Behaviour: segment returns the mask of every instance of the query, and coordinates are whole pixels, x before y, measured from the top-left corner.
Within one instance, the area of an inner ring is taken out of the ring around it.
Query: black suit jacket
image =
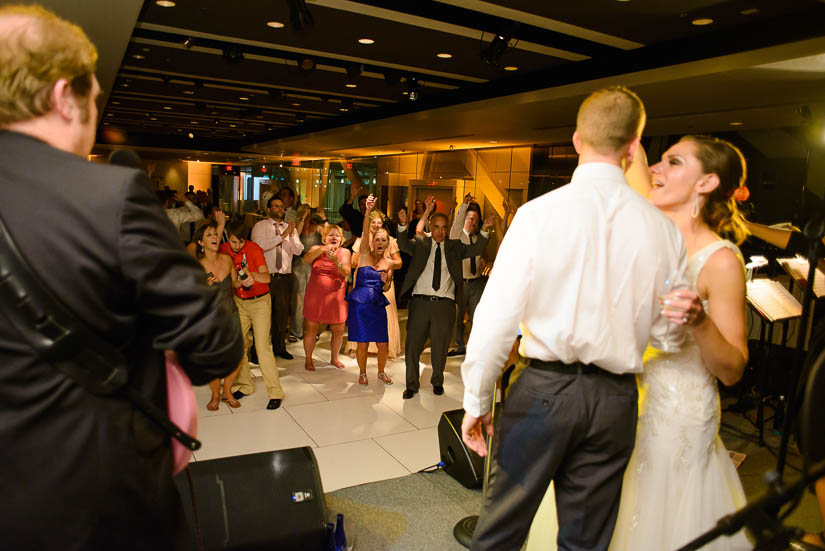
[[[431,251],[432,241],[430,237],[414,235],[411,239],[408,235],[409,225],[407,230],[399,231],[397,241],[400,250],[405,252],[412,257],[401,291],[402,295],[412,290],[425,268]],[[472,245],[463,243],[457,239],[446,239],[443,243],[445,256],[448,270],[455,284],[456,298],[460,297],[463,289],[463,282],[462,259],[480,255],[487,244],[488,238],[480,234],[478,240]]]
[[[129,362],[129,383],[165,411],[167,405],[163,349],[175,349],[194,384],[203,384],[236,368],[243,349],[238,320],[221,307],[218,286],[207,287],[203,268],[186,253],[176,232],[157,199],[145,174],[138,170],[95,164],[22,134],[0,130],[0,214],[24,257],[45,285],[91,329],[123,351]],[[124,398],[93,396],[42,360],[27,345],[6,318],[0,315],[0,489],[0,530],[8,549],[170,549],[178,527],[179,499],[172,483],[169,437]]]

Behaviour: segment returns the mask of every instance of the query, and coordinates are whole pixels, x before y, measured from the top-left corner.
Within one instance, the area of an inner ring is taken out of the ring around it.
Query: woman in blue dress
[[[374,234],[372,250],[368,239],[362,239],[359,252],[359,264],[355,286],[346,298],[349,303],[349,312],[347,321],[349,341],[357,343],[356,356],[359,368],[359,384],[368,384],[366,369],[368,346],[370,342],[375,342],[378,350],[378,379],[388,385],[393,382],[384,371],[388,354],[388,337],[386,308],[388,301],[383,293],[389,288],[392,281],[392,271],[390,262],[385,256],[385,252],[390,243],[389,234],[382,228]],[[363,235],[369,235],[370,214],[375,207],[376,199],[371,194],[367,199],[363,230]]]

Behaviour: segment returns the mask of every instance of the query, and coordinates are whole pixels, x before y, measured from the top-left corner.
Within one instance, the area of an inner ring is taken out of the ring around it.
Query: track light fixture
[[[500,34],[496,34],[487,47],[482,50],[480,55],[482,60],[489,65],[498,68],[501,57],[509,47],[509,43],[517,29],[517,25],[509,26],[507,30]]]
[[[187,37],[185,41],[184,40],[183,45],[186,49],[190,49],[195,43],[195,38],[191,37]]]
[[[235,45],[230,45],[223,49],[222,54],[224,58],[230,63],[240,63],[243,59],[243,52],[239,46]]]
[[[419,100],[421,92],[420,87],[418,80],[414,77],[409,77],[406,79],[407,85],[407,96],[410,102],[414,102]]]
[[[361,75],[363,68],[363,64],[359,63],[347,63],[345,67],[347,75],[350,79],[354,79]]]
[[[314,19],[306,4],[306,0],[285,0],[289,11],[289,17],[290,25],[293,30],[300,31],[314,26]]]

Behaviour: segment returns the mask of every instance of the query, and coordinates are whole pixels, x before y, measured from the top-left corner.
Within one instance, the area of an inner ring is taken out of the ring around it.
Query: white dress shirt
[[[286,230],[288,223],[283,221],[279,222],[269,218],[260,221],[255,224],[251,233],[251,240],[258,244],[264,250],[264,255],[270,274],[289,274],[292,270],[292,256],[301,254],[304,248],[295,228],[287,238],[283,238],[281,234]],[[277,259],[280,255],[280,265]]]
[[[458,239],[463,243],[468,244],[472,244],[478,239],[478,235],[471,236],[464,227],[464,224],[469,204],[463,201],[456,211],[455,218],[451,227],[450,234],[450,239]],[[462,263],[463,279],[474,279],[481,276],[481,262],[482,256],[480,255],[475,257],[476,269],[475,275],[471,269],[472,262],[470,258],[463,259]]]
[[[520,325],[523,334],[520,355],[538,360],[593,364],[614,373],[641,373],[642,356],[648,343],[661,348],[668,328],[657,298],[667,293],[668,282],[682,282],[686,261],[683,239],[672,221],[627,185],[621,168],[607,163],[588,163],[577,166],[570,184],[532,200],[519,209],[497,255],[496,262],[477,310],[461,373],[465,387],[464,409],[475,418],[489,411],[492,387],[504,367]]]
[[[186,200],[183,207],[169,209],[165,209],[167,215],[177,230],[179,229],[181,224],[200,221],[205,218],[201,209],[188,200]]]
[[[440,287],[437,291],[433,289],[432,285],[434,272],[434,262],[437,248],[437,244],[433,239],[430,254],[423,271],[417,280],[413,290],[413,295],[425,295],[449,298],[455,300],[455,284],[448,270],[445,252],[445,242],[440,243],[441,265],[441,272]]]

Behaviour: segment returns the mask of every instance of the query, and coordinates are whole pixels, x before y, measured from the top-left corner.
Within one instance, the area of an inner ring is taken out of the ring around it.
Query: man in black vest
[[[426,208],[423,218],[429,217],[431,237],[417,236],[409,237],[407,227],[399,226],[398,243],[400,249],[413,257],[402,288],[402,294],[412,290],[412,298],[409,303],[405,350],[406,372],[406,389],[403,394],[404,399],[411,399],[419,391],[419,360],[427,339],[431,341],[431,353],[433,394],[443,395],[443,373],[446,361],[446,356],[455,323],[456,309],[455,299],[463,293],[462,259],[478,256],[484,250],[488,237],[487,230],[492,224],[492,218],[485,219],[480,236],[471,246],[456,239],[448,239],[448,220],[446,215],[439,213],[432,214],[435,208],[435,201],[432,195],[425,200]]]
[[[166,410],[167,392],[163,351],[174,351],[193,383],[202,384],[231,372],[237,365],[244,348],[237,317],[222,307],[218,286],[207,287],[204,270],[185,250],[143,170],[88,163],[97,123],[96,97],[100,89],[94,74],[98,53],[80,28],[39,7],[0,6],[0,170],[0,215],[23,257],[51,293],[101,338],[120,350],[128,361],[128,385],[157,407]],[[0,315],[0,420],[0,473],[0,529],[6,549],[171,549],[184,546],[186,533],[180,500],[172,480],[172,454],[169,435],[121,394],[93,395],[41,357],[25,342],[7,315]],[[88,368],[79,349],[73,365],[81,369]]]

